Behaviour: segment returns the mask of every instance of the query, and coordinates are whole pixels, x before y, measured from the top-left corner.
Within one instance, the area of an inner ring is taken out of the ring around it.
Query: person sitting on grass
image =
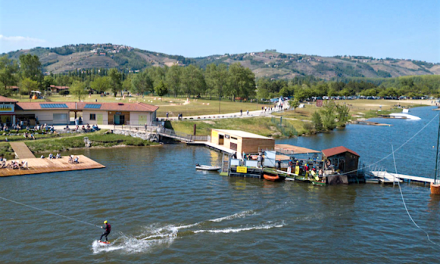
[[[34,135],[32,133],[30,136],[31,140],[35,140],[36,139]]]
[[[53,159],[54,158],[52,153],[49,154],[49,159]]]

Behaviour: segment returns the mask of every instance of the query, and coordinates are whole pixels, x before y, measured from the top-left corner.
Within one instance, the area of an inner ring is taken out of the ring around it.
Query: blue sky
[[[329,1],[307,0],[297,1],[293,0],[253,1],[242,0],[228,1],[165,1],[115,1],[111,0],[103,1],[56,1],[40,0],[36,1],[0,0],[0,53],[23,48],[31,48],[36,46],[55,47],[69,44],[88,43],[106,43],[123,44],[138,48],[170,54],[176,54],[192,57],[229,53],[238,53],[276,49],[281,52],[321,55],[325,56],[342,55],[362,55],[383,58],[387,57],[423,60],[440,63],[440,0],[379,0],[337,0]]]

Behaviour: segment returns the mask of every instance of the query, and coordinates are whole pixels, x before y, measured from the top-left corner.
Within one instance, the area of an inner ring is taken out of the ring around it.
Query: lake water
[[[369,184],[320,187],[296,182],[273,183],[261,180],[223,177],[216,173],[196,172],[193,164],[220,164],[220,154],[202,147],[189,147],[181,144],[156,147],[85,150],[78,151],[107,166],[107,169],[1,178],[0,196],[72,218],[66,218],[0,199],[0,262],[54,263],[58,262],[81,263],[219,263],[228,262],[251,263],[289,263],[302,262],[313,263],[384,262],[391,263],[414,262],[427,263],[438,262],[440,248],[428,241],[425,234],[414,226],[405,211],[398,187]],[[318,149],[343,145],[358,152],[366,165],[376,162],[391,152],[391,144],[396,149],[423,127],[438,113],[430,108],[416,108],[410,114],[422,117],[421,121],[391,120],[378,120],[394,126],[388,127],[350,125],[345,130],[309,137],[276,141]],[[405,146],[396,152],[398,173],[428,176],[433,174],[438,120],[437,119]],[[408,207],[415,221],[429,234],[434,242],[440,244],[440,198],[431,196],[428,187],[403,184],[402,189]],[[103,231],[93,225],[100,225],[107,219],[112,225],[112,232],[109,237],[113,243],[109,246],[100,246],[95,242]],[[390,169],[394,168],[391,156],[378,165]]]

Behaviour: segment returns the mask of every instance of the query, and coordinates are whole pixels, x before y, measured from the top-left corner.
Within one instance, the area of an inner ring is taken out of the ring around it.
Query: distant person
[[[279,159],[277,163],[277,169],[279,169],[280,171],[281,167],[281,160]]]
[[[240,114],[242,117],[242,110],[240,110]]]
[[[249,110],[247,110],[247,115],[249,115]]]
[[[102,229],[105,229],[104,233],[101,236],[99,240],[99,242],[102,242],[102,239],[105,235],[106,241],[107,243],[108,241],[108,235],[110,234],[111,230],[111,226],[108,222],[107,220],[105,221],[104,222],[104,226],[101,226]]]
[[[166,117],[168,120],[169,115],[168,111],[167,113],[166,111]]]

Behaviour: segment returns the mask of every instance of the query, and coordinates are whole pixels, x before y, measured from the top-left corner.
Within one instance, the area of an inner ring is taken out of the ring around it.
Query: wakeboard
[[[99,243],[102,244],[107,245],[111,243],[108,241],[102,241],[98,240]]]

